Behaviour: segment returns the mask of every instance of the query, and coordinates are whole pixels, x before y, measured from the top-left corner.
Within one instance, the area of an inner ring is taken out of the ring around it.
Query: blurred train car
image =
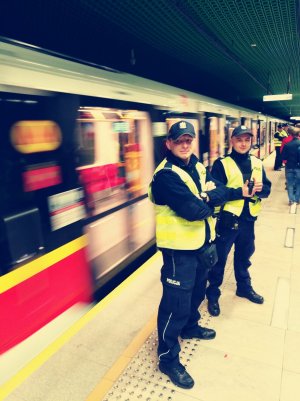
[[[197,154],[207,167],[217,158],[230,152],[230,135],[234,127],[242,123],[251,126],[254,135],[253,150],[259,157],[264,157],[272,151],[272,134],[275,129],[275,119],[210,98],[138,77],[101,67],[84,64],[3,39],[0,43],[0,131],[1,135],[0,160],[0,353],[4,352],[30,335],[74,304],[93,302],[93,294],[130,262],[155,244],[154,211],[147,197],[147,188],[155,167],[163,157],[165,137],[169,126],[180,117],[192,121],[198,133]]]

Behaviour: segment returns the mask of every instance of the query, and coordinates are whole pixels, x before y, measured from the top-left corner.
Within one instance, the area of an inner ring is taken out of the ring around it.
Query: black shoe
[[[210,329],[199,326],[198,325],[195,329],[188,331],[182,332],[181,334],[181,338],[184,339],[189,339],[196,338],[205,340],[209,340],[215,338],[216,334],[215,330]]]
[[[264,298],[260,295],[256,293],[253,289],[242,291],[237,289],[236,294],[237,296],[246,298],[252,302],[255,303],[259,304],[263,304],[264,300]]]
[[[193,387],[194,385],[194,381],[193,379],[186,370],[184,366],[180,364],[173,367],[166,365],[162,363],[159,363],[159,370],[163,373],[167,375],[173,383],[177,386],[185,389],[189,389]]]
[[[220,315],[220,309],[219,302],[217,301],[212,301],[208,300],[208,312],[209,312],[211,316],[216,316]]]

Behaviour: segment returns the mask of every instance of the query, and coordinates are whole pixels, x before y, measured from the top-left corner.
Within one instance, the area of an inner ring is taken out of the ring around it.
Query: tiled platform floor
[[[211,317],[206,310],[206,302],[202,305],[203,324],[217,330],[217,338],[211,341],[191,340],[182,340],[182,359],[197,383],[192,390],[183,390],[176,387],[157,370],[155,316],[161,295],[160,274],[161,259],[159,254],[118,291],[117,295],[98,310],[76,334],[44,363],[29,376],[4,399],[8,401],[112,401],[165,401],[295,401],[300,392],[300,207],[290,208],[284,186],[284,171],[272,171],[274,161],[272,156],[265,161],[266,172],[273,184],[272,194],[263,204],[263,210],[256,225],[256,252],[252,259],[251,273],[255,290],[266,298],[263,305],[253,304],[246,300],[235,296],[235,282],[232,267],[232,258],[228,262],[222,296],[220,300],[222,313],[219,317]],[[286,233],[288,228],[292,228],[292,241],[286,245]],[[148,322],[145,338],[139,345],[140,333]],[[117,373],[124,368],[123,374]]]

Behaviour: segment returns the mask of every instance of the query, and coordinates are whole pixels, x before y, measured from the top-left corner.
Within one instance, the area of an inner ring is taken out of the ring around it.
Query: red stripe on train
[[[92,302],[92,283],[90,271],[86,260],[85,247],[30,278],[10,289],[0,295],[0,354],[6,351],[20,342],[35,332],[70,307],[78,302]]]

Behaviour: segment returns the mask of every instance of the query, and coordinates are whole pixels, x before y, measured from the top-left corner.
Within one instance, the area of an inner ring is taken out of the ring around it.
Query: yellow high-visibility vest
[[[241,188],[244,184],[243,175],[241,171],[234,160],[229,156],[228,156],[221,160],[224,167],[225,173],[228,180],[226,186],[232,188]],[[263,168],[262,161],[254,156],[250,155],[252,173],[250,179],[254,179],[255,178],[257,182],[262,182],[263,172],[262,174]],[[239,200],[233,200],[228,202],[224,205],[223,210],[230,212],[237,216],[241,215],[245,202],[244,198]],[[261,201],[255,194],[249,203],[249,208],[250,214],[254,217],[258,216],[261,209]]]
[[[156,205],[152,193],[151,185],[150,183],[148,194],[151,201],[155,204],[156,226],[156,239],[158,247],[179,250],[194,250],[198,249],[204,244],[206,236],[205,220],[189,221],[179,216],[167,205]],[[200,199],[199,193],[196,185],[192,178],[188,173],[164,159],[156,169],[154,173],[154,179],[157,172],[165,168],[166,163],[170,164],[172,171],[178,174],[181,179],[188,187],[192,193]],[[201,188],[205,189],[206,177],[206,168],[199,162],[195,165],[200,177]],[[209,225],[211,234],[211,239],[214,240],[215,236],[215,218],[209,217],[207,221]]]
[[[276,147],[280,147],[282,143],[282,140],[278,139],[279,138],[274,137],[274,146]],[[281,132],[278,131],[274,134],[277,134],[278,133],[281,138],[284,138],[288,136],[288,134],[284,131],[286,130],[282,130]]]

